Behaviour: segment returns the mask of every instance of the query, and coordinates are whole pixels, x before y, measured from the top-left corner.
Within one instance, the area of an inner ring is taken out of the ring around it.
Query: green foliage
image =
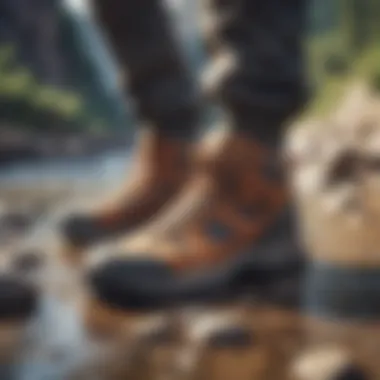
[[[305,115],[322,115],[328,113],[337,103],[349,85],[354,81],[363,80],[380,88],[380,2],[376,0],[314,0],[314,7],[325,8],[331,8],[333,2],[340,10],[336,14],[335,25],[330,26],[328,30],[321,28],[315,27],[308,39],[309,77],[314,85],[315,91],[314,98]]]
[[[343,55],[333,54],[332,54],[325,60],[324,64],[324,68],[325,72],[331,75],[344,75],[347,71],[349,67],[349,65],[347,57]]]
[[[88,114],[83,99],[77,94],[52,87],[40,84],[36,80],[29,70],[18,64],[15,58],[15,52],[13,48],[9,46],[0,47],[0,119],[14,125],[18,125],[30,128],[62,128],[69,129],[86,128],[93,124],[101,125]]]
[[[315,97],[309,108],[308,113],[325,113],[334,106],[348,84],[354,79],[360,78],[373,82],[375,86],[380,87],[380,0],[311,0],[310,34],[305,42],[309,57],[308,65],[309,75]],[[82,45],[78,43],[78,25],[74,29],[69,17],[62,28],[66,32],[64,40],[67,46],[67,56],[72,56],[71,67],[75,67],[76,77],[79,81],[75,85],[80,94],[60,90],[39,84],[28,70],[16,63],[14,51],[11,47],[0,47],[0,118],[22,125],[39,128],[86,128],[96,131],[106,128],[108,123],[104,118],[117,115],[117,107],[105,107],[106,98],[99,96],[101,86],[98,72],[89,63],[91,56],[84,56],[78,53],[84,50]],[[197,69],[202,66],[203,56],[194,48],[191,54]],[[120,115],[120,124],[124,126],[124,119]]]

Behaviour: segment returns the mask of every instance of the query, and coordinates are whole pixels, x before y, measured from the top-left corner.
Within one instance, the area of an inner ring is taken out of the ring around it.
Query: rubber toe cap
[[[101,302],[115,308],[129,310],[141,309],[148,310],[159,308],[167,305],[170,301],[170,295],[173,282],[173,274],[170,268],[163,262],[152,260],[113,260],[93,269],[89,274],[89,282],[95,297]]]

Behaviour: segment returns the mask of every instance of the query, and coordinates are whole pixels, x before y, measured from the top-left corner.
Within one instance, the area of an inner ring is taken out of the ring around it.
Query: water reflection
[[[93,355],[95,347],[88,341],[84,328],[80,310],[80,289],[76,272],[64,266],[52,265],[39,274],[39,281],[43,275],[41,298],[38,313],[25,329],[21,326],[14,327],[21,338],[15,357],[0,367],[0,378],[5,380],[65,380]],[[51,215],[53,208],[76,197],[87,197],[90,190],[92,195],[101,193],[117,186],[124,177],[129,165],[129,152],[121,151],[91,158],[58,160],[47,162],[26,163],[7,167],[0,170],[0,199],[6,206],[4,212],[16,209],[20,212],[28,213],[28,207],[37,201],[49,203],[47,213],[34,220],[34,227],[23,237],[24,243],[16,242],[22,238],[16,234],[10,244],[4,237],[0,243],[4,255],[15,249],[34,249],[38,252],[42,250],[57,250],[58,246],[55,241],[57,237],[55,229],[56,217]],[[9,325],[5,329],[9,332]]]

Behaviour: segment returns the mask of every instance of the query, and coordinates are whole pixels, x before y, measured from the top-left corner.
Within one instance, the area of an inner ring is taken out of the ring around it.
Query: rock
[[[207,344],[210,348],[219,349],[237,349],[251,347],[255,344],[255,336],[251,330],[243,326],[235,325],[230,325],[232,326],[227,326],[222,329],[218,331],[215,331],[209,336]]]
[[[336,374],[334,378],[330,379],[333,380],[369,380],[369,376],[358,366],[353,365],[349,365],[341,370],[338,374]]]
[[[45,261],[44,253],[39,251],[27,251],[25,252],[17,253],[12,262],[12,266],[17,272],[22,273],[27,273],[34,272],[42,267]]]
[[[330,347],[320,347],[312,349],[302,354],[295,363],[292,371],[297,380],[335,380],[339,379],[339,374],[343,373],[344,370],[352,364],[351,358],[346,351],[339,347]]]
[[[287,144],[289,155],[297,156],[297,165],[290,174],[290,180],[299,213],[301,233],[305,245],[314,260],[348,264],[352,266],[380,267],[380,257],[376,253],[380,244],[380,236],[378,232],[380,225],[380,113],[379,109],[380,99],[364,88],[360,87],[351,90],[336,112],[320,122],[320,131],[314,131],[318,122],[311,123],[305,122],[304,127],[298,127],[289,137]],[[316,150],[311,148],[317,144]]]
[[[0,228],[18,232],[24,232],[32,225],[33,221],[33,215],[28,214],[27,212],[21,211],[10,211],[0,217]]]

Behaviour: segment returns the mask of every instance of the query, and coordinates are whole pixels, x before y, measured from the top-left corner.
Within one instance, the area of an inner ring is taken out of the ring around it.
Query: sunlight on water
[[[117,185],[122,179],[128,169],[130,153],[120,152],[109,153],[109,154],[92,158],[78,159],[74,158],[47,162],[39,162],[14,165],[0,169],[0,189],[6,187],[33,186],[38,183],[42,189],[45,184],[47,189],[51,183],[58,183],[64,186],[74,186],[77,184],[92,184],[96,182],[97,186],[108,187]]]

